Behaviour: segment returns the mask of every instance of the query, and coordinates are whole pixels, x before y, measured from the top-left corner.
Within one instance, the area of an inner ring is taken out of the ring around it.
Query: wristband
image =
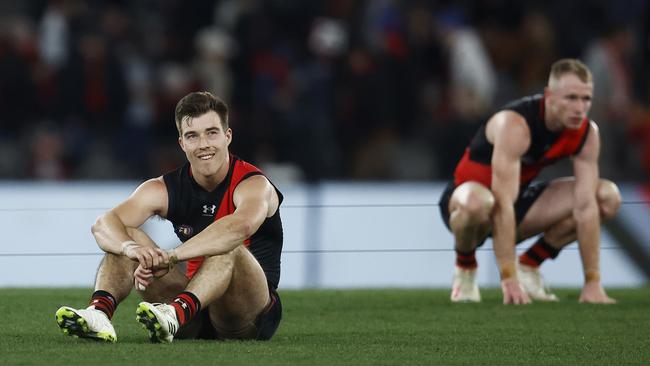
[[[126,251],[127,251],[129,247],[135,246],[139,246],[138,245],[135,241],[131,240],[128,240],[121,243],[121,254],[126,256]]]
[[[515,268],[514,266],[510,264],[511,265],[506,265],[501,268],[500,270],[500,274],[501,280],[504,280],[509,279],[515,277],[516,273]]]
[[[600,281],[600,272],[598,271],[589,271],[585,272],[585,283],[594,281],[596,282]]]
[[[168,252],[169,257],[169,261],[168,270],[172,270],[178,261],[178,258],[174,248]]]

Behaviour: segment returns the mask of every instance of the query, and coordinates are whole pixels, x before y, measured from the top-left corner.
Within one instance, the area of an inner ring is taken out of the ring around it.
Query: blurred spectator
[[[41,180],[63,180],[69,177],[69,172],[64,160],[64,143],[58,130],[49,123],[37,126],[33,133],[30,143],[30,156],[28,177]]]
[[[75,42],[70,59],[63,73],[63,97],[68,107],[67,116],[80,116],[90,131],[111,136],[124,120],[127,103],[127,91],[122,66],[119,62],[114,47],[107,42],[106,36],[96,31],[86,30]]]
[[[602,174],[616,179],[625,178],[625,172],[639,167],[631,167],[633,154],[629,145],[625,143],[627,131],[631,123],[633,101],[632,86],[633,74],[630,66],[632,47],[634,43],[633,34],[626,25],[612,24],[604,27],[603,36],[596,39],[587,47],[584,60],[593,73],[594,83],[594,102],[589,116],[599,124],[602,135],[607,137],[603,139],[600,158]]]
[[[548,72],[550,67],[558,58],[556,54],[556,35],[549,20],[545,14],[538,10],[535,10],[525,15],[521,25],[522,49],[521,56],[519,60],[518,85],[520,90],[526,95],[541,93],[547,84]]]
[[[67,62],[69,43],[69,31],[64,7],[62,2],[49,2],[40,23],[39,45],[40,55],[46,65],[56,69],[60,68]]]
[[[479,30],[468,24],[468,15],[465,10],[459,7],[452,6],[443,9],[436,14],[432,30],[440,42],[442,49],[442,56],[446,57],[446,83],[440,88],[427,90],[431,99],[434,92],[444,105],[436,107],[436,102],[429,101],[430,125],[432,129],[428,132],[436,161],[437,176],[445,177],[451,175],[457,159],[462,155],[462,151],[473,134],[475,127],[494,105],[494,99],[497,92],[497,75],[482,35]]]
[[[486,115],[493,104],[493,98],[497,89],[495,72],[480,35],[471,27],[466,24],[462,14],[455,9],[451,9],[439,15],[438,22],[440,35],[448,49],[449,57],[450,88],[452,108],[461,120],[467,120],[474,123],[477,118]]]
[[[31,0],[2,3],[0,21],[0,177],[48,179],[139,179],[174,168],[183,158],[176,144],[177,132],[170,116],[179,98],[192,90],[208,89],[229,102],[234,133],[233,147],[243,158],[264,166],[285,181],[336,179],[447,179],[475,127],[490,112],[518,95],[542,92],[549,65],[559,57],[584,57],[594,72],[596,92],[592,116],[599,124],[603,135],[603,175],[616,179],[641,179],[650,175],[649,113],[650,7],[645,0],[615,1],[499,1],[295,0],[148,0],[134,1]]]
[[[21,131],[32,122],[36,116],[35,99],[36,94],[31,67],[37,58],[36,45],[33,30],[29,20],[20,16],[0,18],[0,139],[9,139],[18,137]]]
[[[347,51],[348,34],[342,22],[329,18],[316,18],[312,24],[308,37],[309,56],[294,66],[286,86],[286,109],[285,132],[281,137],[282,154],[287,160],[297,164],[302,176],[310,181],[335,177],[340,169],[341,155],[335,140],[334,120],[334,93],[336,70],[339,58]]]
[[[230,103],[232,90],[233,76],[228,63],[232,56],[236,51],[236,44],[226,32],[214,27],[202,29],[197,35],[195,42],[198,53],[193,65],[200,84],[201,88],[221,97],[226,103]]]

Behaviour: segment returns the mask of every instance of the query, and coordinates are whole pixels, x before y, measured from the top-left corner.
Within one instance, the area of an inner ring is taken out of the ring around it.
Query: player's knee
[[[207,257],[204,263],[203,268],[207,264],[211,267],[215,266],[213,267],[223,270],[231,271],[234,265],[239,254],[240,247],[243,248],[242,244],[231,251],[226,253],[221,254]]]
[[[609,219],[615,216],[619,209],[621,204],[621,194],[616,184],[611,181],[605,179],[601,179],[597,189],[597,198],[600,214],[603,219]]]
[[[459,200],[458,203],[458,208],[467,218],[470,222],[479,224],[489,222],[491,214],[493,210],[495,202],[493,196],[489,190],[484,188],[482,189],[473,189],[467,190]]]

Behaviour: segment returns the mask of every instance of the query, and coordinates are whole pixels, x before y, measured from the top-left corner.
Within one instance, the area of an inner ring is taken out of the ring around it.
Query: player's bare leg
[[[487,235],[491,226],[490,216],[494,206],[495,201],[491,191],[481,184],[474,182],[466,182],[455,189],[450,199],[449,207],[450,215],[450,226],[455,238],[455,248],[457,257],[451,296],[452,302],[480,302],[480,294],[476,280],[476,271],[477,265],[475,257],[475,249]]]
[[[110,320],[119,303],[128,296],[133,285],[133,273],[137,264],[128,258],[124,256],[106,253],[99,266],[95,283],[95,289],[89,306],[83,310],[65,306],[58,309],[55,315],[56,322],[65,334],[83,338],[113,342],[117,340],[116,333]],[[155,245],[145,233],[137,229],[128,229],[127,233],[135,240],[143,245]]]
[[[573,218],[574,198],[574,190],[575,182],[573,178],[563,178],[551,182],[539,198],[535,202],[518,228],[518,238],[523,239],[542,233],[544,234],[537,243],[519,258],[521,259],[529,253],[539,259],[537,264],[526,263],[522,267],[527,274],[531,274],[534,281],[529,281],[525,286],[528,292],[534,291],[541,295],[536,298],[545,300],[544,290],[540,287],[533,288],[530,284],[536,281],[543,285],[539,272],[535,272],[538,266],[546,258],[554,258],[563,247],[577,240],[576,231],[576,224]],[[621,201],[620,194],[616,185],[610,181],[602,179],[599,182],[596,195],[600,216],[602,221],[612,218],[618,211]],[[593,302],[603,302],[608,303],[614,301],[605,295],[599,282],[591,284],[587,283],[583,289],[583,295],[580,301]],[[547,245],[546,249],[539,248]],[[547,300],[553,297],[549,296]]]
[[[256,339],[258,330],[254,322],[270,302],[269,291],[263,270],[249,251],[242,245],[226,254],[207,258],[184,290],[174,298],[172,305],[164,304],[157,305],[144,302],[139,305],[137,312],[138,319],[149,331],[151,340],[155,342],[171,342],[175,337],[184,338],[192,338],[196,336],[202,319],[194,317],[201,307],[208,307],[212,325],[221,338]],[[181,331],[176,335],[176,331],[182,326]],[[175,287],[181,283],[180,278]],[[163,286],[164,291],[168,290]]]
[[[171,342],[173,338],[195,338],[199,333],[201,325],[201,320],[198,316],[190,322],[188,322],[181,328],[179,324],[174,310],[172,306],[164,304],[172,303],[178,294],[184,291],[189,281],[181,269],[182,266],[176,266],[163,276],[155,279],[143,289],[136,287],[136,289],[146,304],[150,305],[153,309],[144,308],[140,306],[136,309],[136,318],[149,333],[151,340],[157,342],[162,341]],[[159,311],[155,308],[161,308],[160,311],[166,311],[166,314],[157,314],[151,313]],[[167,321],[163,322],[163,318],[167,318]]]
[[[517,270],[520,283],[531,299],[539,301],[559,301],[558,297],[550,291],[543,278],[539,269],[542,262],[546,259],[550,258],[554,259],[559,253],[562,248],[576,240],[576,224],[572,214],[569,215],[547,229],[539,239],[525,252],[519,256]]]
[[[552,181],[531,207],[522,221],[518,228],[518,237],[522,240],[547,231],[555,225],[573,214],[573,209],[575,205],[574,194],[574,189],[575,183],[574,178],[563,178]],[[620,207],[621,201],[621,197],[618,188],[613,182],[604,179],[600,179],[597,190],[596,198],[598,203],[601,220],[604,221],[615,216]]]
[[[232,251],[229,255],[208,258],[188,286],[188,291],[195,293],[202,303],[209,304],[209,314],[213,325],[224,338],[249,339],[255,339],[257,335],[255,321],[270,302],[269,290],[265,274],[257,261],[245,247],[241,246]]]
[[[450,226],[455,238],[455,249],[463,251],[469,251],[475,249],[481,240],[485,238],[490,229],[490,216],[495,203],[494,198],[490,190],[481,184],[473,182],[466,182],[455,189],[449,201],[450,221]]]

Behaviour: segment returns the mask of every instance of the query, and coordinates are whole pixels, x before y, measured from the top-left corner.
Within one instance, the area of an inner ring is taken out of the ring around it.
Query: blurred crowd
[[[447,1],[389,0],[154,0],[120,1],[42,0],[1,3],[0,8],[0,179],[70,180],[75,179],[142,179],[161,174],[184,162],[173,117],[175,103],[188,91],[209,90],[229,103],[234,136],[231,151],[283,180],[446,180],[478,124],[507,101],[543,90],[551,63],[561,57],[579,57],[591,67],[595,80],[595,102],[590,116],[600,125],[603,140],[601,174],[610,178],[641,181],[650,177],[650,6],[643,0],[602,1],[520,0]]]

